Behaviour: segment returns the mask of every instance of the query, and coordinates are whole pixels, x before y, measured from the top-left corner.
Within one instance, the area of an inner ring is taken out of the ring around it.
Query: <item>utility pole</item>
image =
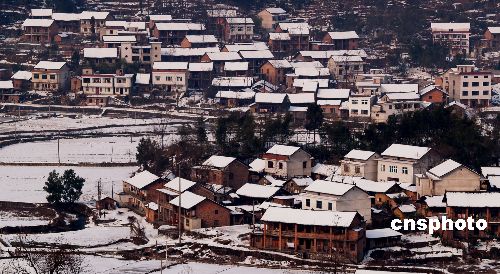
[[[179,186],[178,184],[179,190],[178,188],[179,194],[179,199],[178,216],[179,214],[178,220],[179,238],[179,244],[183,243],[182,242],[182,235],[181,210],[181,201],[182,191],[181,186],[180,167],[180,161],[178,161],[178,174]]]
[[[101,183],[101,179],[99,179],[97,183],[98,193],[97,201],[100,201],[101,199],[102,192],[101,191],[102,186]],[[101,208],[99,205],[98,210],[99,219],[101,216]]]
[[[254,234],[255,230],[255,200],[252,200],[252,231]]]
[[[61,164],[60,155],[60,130],[58,130],[57,144],[57,148],[58,162],[59,166]]]

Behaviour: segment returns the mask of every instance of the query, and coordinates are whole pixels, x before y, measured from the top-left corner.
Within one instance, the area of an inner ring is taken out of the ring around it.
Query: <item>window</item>
[[[333,205],[330,201],[328,204],[328,210],[333,210]]]
[[[358,100],[352,100],[352,104],[358,104]]]
[[[42,74],[42,79],[47,79],[47,75],[46,74]]]
[[[218,214],[218,210],[215,210],[214,213],[215,214],[217,215]]]
[[[381,171],[385,172],[385,165],[381,165]]]
[[[321,209],[322,209],[322,201],[318,201],[320,200],[316,201],[316,208]]]
[[[402,173],[404,174],[408,174],[408,168],[406,167],[402,167]]]
[[[397,166],[389,166],[389,172],[393,173],[397,173]]]
[[[90,78],[83,78],[83,83],[90,83]]]
[[[50,76],[49,74],[49,78],[52,80],[55,80],[56,76],[55,78],[55,75],[51,74]]]
[[[33,76],[35,79],[39,79],[39,74],[33,74]]]
[[[468,96],[468,91],[462,91],[462,96]]]
[[[484,90],[486,91],[483,91],[483,95],[489,95],[489,91],[488,90]]]
[[[304,161],[303,163],[303,167],[304,169],[307,168],[307,161]]]
[[[428,96],[428,99],[431,100],[432,100],[432,96]]]
[[[358,174],[360,173],[360,167],[359,166],[355,166],[355,173]]]
[[[177,79],[176,77],[177,81],[183,81],[183,77],[177,77]]]
[[[478,96],[479,95],[479,91],[472,91],[472,95],[474,96]]]
[[[361,104],[366,105],[368,104],[368,100],[363,100],[362,99]]]
[[[483,86],[489,86],[490,83],[488,82],[483,82]]]
[[[155,76],[156,80],[159,81],[160,81],[160,76]]]
[[[310,199],[306,199],[306,206],[309,207],[310,207]]]
[[[278,168],[281,169],[283,169],[283,163],[279,162],[278,164]]]
[[[368,110],[361,110],[361,114],[366,115],[368,115]]]
[[[472,86],[475,87],[479,86],[479,82],[472,82]]]
[[[463,87],[468,87],[469,85],[468,84],[470,83],[467,82],[463,82]]]
[[[349,172],[349,165],[344,165],[344,172]]]
[[[268,168],[273,168],[274,166],[273,162],[272,161],[268,161]]]

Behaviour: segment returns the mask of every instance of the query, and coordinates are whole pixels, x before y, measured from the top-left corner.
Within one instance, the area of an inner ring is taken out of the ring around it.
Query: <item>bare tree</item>
[[[164,146],[164,139],[168,132],[169,125],[170,119],[166,117],[162,117],[158,119],[158,121],[155,126],[154,124],[153,130],[154,134],[160,137],[161,143],[161,147],[163,150]]]
[[[128,218],[130,229],[131,236],[130,234],[130,236],[134,243],[141,244],[147,243],[148,239],[145,232],[145,228],[136,217],[132,216],[129,216]]]
[[[37,248],[35,240],[30,239],[25,235],[19,235],[17,246],[13,254],[14,260],[7,268],[6,273],[31,274],[31,273],[42,274],[75,274],[84,273],[86,267],[84,264],[84,258],[80,255],[76,253],[74,249],[65,244],[60,244],[52,246],[49,248]],[[61,239],[57,239],[56,242],[61,243]]]

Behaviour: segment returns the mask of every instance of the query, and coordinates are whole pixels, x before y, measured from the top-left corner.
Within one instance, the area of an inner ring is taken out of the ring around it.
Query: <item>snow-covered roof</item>
[[[446,198],[446,202],[447,206],[460,207],[477,207],[481,208],[484,207],[496,208],[500,207],[500,192],[447,192],[445,196]]]
[[[461,164],[450,159],[447,160],[429,170],[428,172],[438,177],[441,177],[453,171],[462,166]]]
[[[313,93],[298,93],[294,94],[288,94],[289,99],[291,104],[311,104],[315,103],[315,94]]]
[[[242,50],[239,52],[244,59],[270,59],[274,58],[274,56],[271,51],[266,49],[267,50],[252,50],[246,51],[248,50]]]
[[[212,86],[229,87],[251,87],[254,79],[251,77],[217,77],[212,80]]]
[[[407,145],[399,144],[393,144],[385,150],[381,155],[384,156],[398,157],[402,158],[413,159],[417,159],[417,160],[421,158],[428,153],[431,149],[427,147],[423,147]]]
[[[244,50],[264,50],[269,49],[266,43],[264,42],[255,42],[251,43],[242,43],[228,44],[223,47],[229,52],[238,52]]]
[[[321,76],[329,76],[330,74],[330,72],[328,68],[316,67],[298,67],[294,68],[294,74],[298,76],[306,76],[310,77]]]
[[[435,89],[437,89],[441,91],[443,91],[441,87],[436,85],[429,85],[425,87],[419,91],[419,93],[421,96],[426,94],[431,91]]]
[[[219,168],[224,168],[226,167],[234,161],[237,159],[233,157],[220,156],[214,155],[210,157],[210,158],[203,162],[202,166],[207,166]]]
[[[241,92],[233,91],[218,91],[215,97],[218,98],[237,99],[244,99],[242,100],[248,99],[246,100],[254,98],[256,93],[253,91],[239,91]]]
[[[357,50],[341,50],[319,51],[302,51],[298,52],[303,56],[306,57],[309,57],[313,59],[328,59],[332,56],[359,56],[363,58],[367,58],[367,54],[364,50],[361,49]]]
[[[320,106],[340,106],[342,102],[340,101],[342,100],[317,100],[316,104]]]
[[[207,13],[209,17],[236,17],[237,15],[237,11],[234,9],[222,9],[217,8],[208,10],[207,9]]]
[[[431,30],[434,31],[439,31],[443,32],[456,31],[466,32],[470,31],[470,23],[431,23]]]
[[[304,62],[298,61],[294,61],[296,62],[290,62],[290,65],[294,68],[299,68],[303,67],[312,68],[320,68],[325,67],[320,63],[322,62],[316,61],[309,61],[311,62],[303,61]]]
[[[107,43],[114,42],[136,42],[136,36],[132,35],[104,35],[102,38],[103,42]]]
[[[191,43],[216,43],[218,42],[216,37],[213,35],[186,35],[185,38]]]
[[[61,62],[45,61],[41,61],[33,68],[35,69],[39,69],[56,70],[60,69],[67,63],[65,62]]]
[[[197,183],[183,178],[177,177],[176,177],[165,184],[164,187],[177,191],[179,191],[179,180],[180,182],[181,187],[180,185],[181,192],[183,192],[189,189],[195,185]]]
[[[312,168],[312,173],[319,174],[325,176],[330,176],[334,175],[337,170],[338,170],[339,166],[334,165],[330,165],[318,163]]]
[[[65,22],[74,21],[79,21],[80,19],[80,14],[74,13],[53,13],[52,15],[52,19],[56,21],[67,21]]]
[[[408,204],[410,205],[400,205],[398,208],[401,212],[406,213],[411,213],[416,212],[416,207],[412,204]]]
[[[412,183],[398,182],[397,182],[399,186],[403,189],[409,191],[414,192],[418,191],[416,189],[416,185]]]
[[[294,79],[293,83],[293,87],[302,87],[304,92],[304,88],[305,86],[306,90],[310,89],[310,87],[314,85],[316,87],[320,88],[324,88],[328,87],[329,81],[329,79]]]
[[[158,210],[159,207],[158,204],[155,203],[155,202],[151,202],[147,204],[146,207],[154,211]]]
[[[238,52],[207,52],[206,55],[213,61],[227,61],[240,60],[242,59]]]
[[[0,81],[0,89],[13,89],[13,84],[12,80],[7,80],[3,81]]]
[[[385,96],[391,101],[406,101],[411,100],[413,101],[418,100],[420,99],[420,95],[416,93],[410,92],[397,92],[393,93],[387,93]]]
[[[488,30],[493,34],[500,34],[500,27],[488,27]]]
[[[268,60],[268,61],[273,67],[278,68],[290,68],[292,67],[289,61],[287,60]]]
[[[371,270],[361,269],[357,269],[355,273],[356,274],[415,274],[415,272],[396,272],[390,271],[392,272],[383,271]]]
[[[305,191],[321,193],[339,196],[343,195],[354,187],[354,185],[334,182],[322,180],[317,180],[310,184],[307,188],[306,186]]]
[[[361,56],[355,55],[333,55],[329,58],[333,61],[338,63],[347,62],[363,62],[363,60]]]
[[[293,224],[306,225],[341,227],[349,227],[352,223],[357,213],[353,212],[321,211],[288,208],[284,207],[269,207],[263,215],[260,221],[271,222],[276,222]]]
[[[170,15],[149,15],[149,19],[152,21],[170,21],[172,20],[172,16]]]
[[[230,18],[226,18],[226,22],[229,24],[252,24],[254,23],[252,18],[246,18],[236,17],[232,17]]]
[[[53,12],[53,10],[51,9],[31,9],[31,16],[34,17],[48,17],[52,16]]]
[[[359,39],[359,38],[358,34],[354,31],[345,31],[343,32],[328,32],[329,36],[334,40],[353,39]]]
[[[139,189],[141,189],[154,182],[159,179],[161,178],[157,176],[146,170],[141,172],[137,173],[132,177],[125,180],[127,183]]]
[[[266,199],[276,194],[280,188],[280,187],[269,186],[256,184],[248,183],[246,183],[235,192],[240,196],[242,196],[254,198],[266,198]]]
[[[262,159],[258,158],[254,160],[249,164],[250,168],[250,171],[259,172],[263,172],[265,168],[266,161]]]
[[[266,8],[265,10],[272,14],[282,14],[287,12],[284,9],[276,7],[271,7],[273,8]]]
[[[179,206],[179,201],[181,206],[181,207],[185,209],[190,209],[197,205],[206,199],[205,197],[196,194],[188,191],[186,191],[169,202],[171,203],[170,204],[177,206]]]
[[[283,145],[274,145],[274,146],[267,150],[266,153],[269,154],[281,155],[286,156],[290,156],[297,152],[297,151],[301,149],[300,147]]]
[[[435,207],[442,208],[446,207],[446,203],[444,202],[443,201],[444,196],[442,195],[438,195],[440,196],[425,196],[425,203],[426,203],[428,207]]]
[[[308,35],[311,27],[308,23],[292,22],[283,22],[278,24],[279,28],[283,31],[287,32],[293,35]]]
[[[287,181],[277,179],[271,176],[271,175],[267,175],[264,177],[270,184],[270,186],[277,187],[282,187],[286,182]]]
[[[54,22],[54,20],[50,19],[34,19],[28,18],[23,22],[22,27],[50,27]]]
[[[247,71],[248,69],[248,62],[225,62],[224,65],[224,70],[227,71]]]
[[[381,229],[376,229],[366,230],[366,238],[371,239],[383,238],[392,237],[399,237],[403,235],[403,234],[390,228],[383,228]]]
[[[500,188],[500,176],[489,176],[488,179],[490,186],[496,188]]]
[[[118,49],[116,48],[84,48],[84,58],[117,58],[118,56]]]
[[[283,103],[285,99],[287,96],[287,94],[281,93],[264,93],[260,92],[255,94],[255,102],[258,103],[274,103],[279,104]]]
[[[481,172],[483,176],[487,178],[488,177],[492,175],[496,176],[500,176],[500,167],[481,167]]]
[[[409,92],[414,93],[418,93],[418,84],[381,84],[380,87],[381,93],[407,93]]]
[[[361,189],[367,192],[380,193],[386,193],[386,192],[397,184],[396,182],[377,182],[361,178],[357,178],[353,180],[355,185]]]
[[[162,55],[171,56],[202,56],[208,52],[220,52],[220,50],[218,47],[198,48],[185,48],[175,47],[172,47],[168,48],[163,48],[161,49],[161,53]]]
[[[188,68],[188,62],[154,62],[153,66],[153,70],[187,70]]]
[[[188,70],[192,72],[198,72],[209,71],[213,71],[213,63],[211,62],[203,62],[199,63],[189,63],[189,65]]]
[[[295,182],[298,186],[302,186],[302,187],[311,185],[314,181],[312,178],[308,177],[301,177],[299,178],[292,178],[291,180]]]
[[[150,80],[151,76],[149,73],[137,73],[136,75],[136,79],[135,83],[138,84],[146,84],[144,85],[150,84]]]
[[[32,73],[29,71],[17,71],[11,78],[11,79],[22,80],[31,80],[32,76]]]
[[[97,20],[103,20],[107,18],[109,14],[109,12],[105,12],[89,11],[83,11],[80,15],[80,19],[89,20],[93,17]]]
[[[350,89],[325,89],[319,88],[317,94],[317,98],[326,99],[348,99],[350,94]]]
[[[199,23],[185,22],[169,22],[165,23],[156,23],[155,26],[158,30],[163,31],[182,31],[201,30],[205,30],[205,28],[204,24]]]
[[[362,150],[354,149],[344,156],[344,158],[354,159],[361,160],[367,160],[376,153],[372,151],[368,151]]]
[[[269,33],[269,38],[270,40],[279,41],[287,41],[291,40],[290,34],[288,33]]]

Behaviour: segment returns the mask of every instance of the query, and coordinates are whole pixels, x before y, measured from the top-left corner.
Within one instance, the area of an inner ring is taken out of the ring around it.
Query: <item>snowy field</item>
[[[227,265],[217,265],[189,262],[191,263],[177,265],[170,268],[165,273],[172,274],[198,274],[196,273],[211,274],[223,273],[226,274],[253,274],[257,273],[262,274],[294,274],[321,273],[307,270],[294,270],[286,268],[280,269],[268,269],[245,266]],[[153,272],[153,274],[160,274],[159,270],[158,272]]]
[[[131,173],[138,168],[133,166],[121,167],[65,167],[43,166],[0,166],[0,186],[2,190],[0,193],[0,201],[8,201],[34,203],[46,203],[46,193],[42,190],[50,170],[56,170],[61,173],[66,169],[71,168],[75,170],[76,174],[86,179],[86,182],[83,188],[83,194],[80,201],[88,202],[97,197],[97,182],[101,178],[103,195],[111,195],[112,184],[116,193],[120,192],[122,187],[122,180],[130,177]]]
[[[25,216],[17,216],[17,214],[10,212],[0,211],[0,228],[8,226],[14,227],[17,226],[23,226],[25,227],[32,226],[47,225],[50,221],[50,219],[42,217],[29,216],[23,217]]]

